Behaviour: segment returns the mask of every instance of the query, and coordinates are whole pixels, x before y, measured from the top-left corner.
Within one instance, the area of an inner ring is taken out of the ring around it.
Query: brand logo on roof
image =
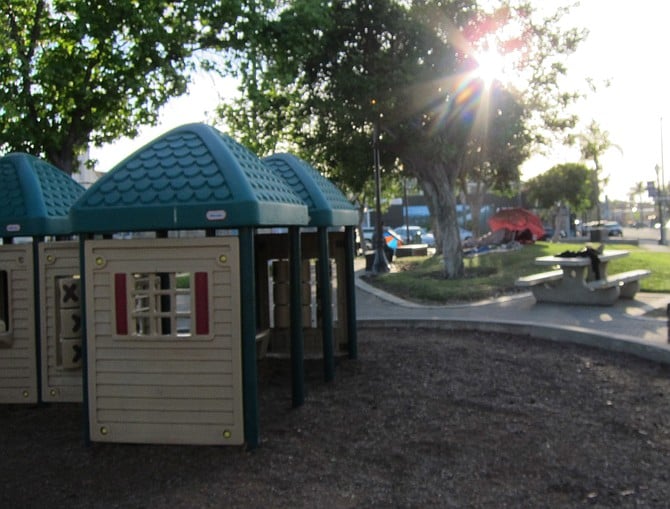
[[[220,221],[224,220],[227,216],[227,214],[225,210],[209,210],[211,211],[207,211],[206,216],[207,220],[212,221]]]

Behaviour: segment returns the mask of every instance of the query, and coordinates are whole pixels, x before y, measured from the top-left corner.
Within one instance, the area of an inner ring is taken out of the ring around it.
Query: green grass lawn
[[[398,258],[394,262],[396,272],[368,277],[367,281],[375,286],[398,296],[414,301],[430,303],[466,302],[518,292],[513,283],[518,277],[548,270],[548,268],[534,265],[534,259],[539,256],[554,255],[567,250],[576,251],[583,249],[583,244],[537,242],[517,250],[497,251],[465,259],[465,278],[457,280],[447,280],[442,277],[442,256]],[[651,270],[651,275],[641,281],[641,291],[650,292],[670,292],[670,254],[649,251],[632,245],[608,246],[608,249],[624,249],[630,251],[630,256],[610,262],[608,269],[609,274],[642,268]]]

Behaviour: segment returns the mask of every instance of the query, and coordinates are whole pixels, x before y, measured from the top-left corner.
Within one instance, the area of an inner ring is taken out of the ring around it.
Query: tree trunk
[[[416,177],[426,196],[434,230],[437,252],[442,254],[443,260],[443,276],[448,279],[457,279],[464,276],[463,255],[457,218],[455,190],[455,184],[458,180],[458,172],[453,168],[449,168],[444,162],[433,160],[425,156],[425,152],[413,147],[410,151],[401,154],[400,158],[406,170]]]
[[[453,188],[448,179],[444,179],[440,182],[422,178],[422,186],[428,198],[432,214],[435,219],[436,227],[440,232],[435,241],[440,243],[443,259],[443,273],[446,279],[455,279],[463,277],[464,273],[463,257],[459,231],[457,222],[456,201]]]
[[[73,148],[62,148],[59,150],[48,151],[46,155],[49,162],[70,176],[75,171],[74,164],[76,160]]]
[[[469,229],[471,229],[475,238],[479,237],[481,234],[480,222],[481,210],[486,191],[486,186],[481,182],[476,182],[476,187],[473,193],[468,194],[467,189],[464,190],[464,194],[466,198],[466,202],[470,207],[470,211],[472,216],[472,220]],[[467,228],[469,225],[463,225]]]

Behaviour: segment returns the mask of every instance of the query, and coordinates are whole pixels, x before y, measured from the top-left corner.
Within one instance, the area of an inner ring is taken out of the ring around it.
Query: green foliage
[[[554,243],[538,242],[514,251],[491,252],[485,255],[465,259],[465,277],[458,280],[447,280],[442,276],[440,257],[433,257],[425,259],[415,258],[399,258],[394,263],[401,269],[397,272],[379,275],[369,278],[368,282],[395,295],[409,300],[442,304],[479,300],[517,292],[514,283],[518,277],[538,272],[540,268],[534,265],[534,259],[539,256],[555,255],[567,250],[577,251],[583,248],[585,244]],[[651,276],[641,280],[641,291],[670,293],[670,254],[651,252],[632,245],[623,245],[618,247],[631,251],[630,256],[610,262],[608,272],[614,274],[634,269],[647,268],[651,270]]]
[[[596,121],[592,121],[584,131],[574,137],[579,144],[582,157],[585,161],[592,161],[594,165],[594,170],[601,171],[600,163],[600,159],[606,152],[612,148],[616,148],[621,152],[621,148],[610,140],[608,131],[603,131]]]
[[[233,31],[234,26],[247,27],[253,20],[241,0],[225,0],[215,3],[204,0],[113,0],[109,1],[49,0],[0,0],[0,12],[4,21],[0,36],[3,51],[0,55],[0,149],[27,152],[43,157],[67,172],[73,171],[76,156],[83,154],[90,143],[101,144],[125,136],[135,137],[140,125],[155,124],[160,108],[171,98],[184,93],[196,62],[195,57],[206,47],[237,47],[239,32]]]
[[[519,250],[493,253],[464,260],[465,269],[463,278],[455,279],[444,279],[441,268],[441,260],[436,256],[422,260],[399,258],[394,263],[402,268],[397,272],[375,276],[369,282],[391,293],[412,301],[440,303],[466,302],[488,298],[514,291],[514,282],[518,276],[533,273],[533,261],[535,257],[549,254],[549,245],[545,243],[537,243]],[[410,266],[405,265],[408,259]]]
[[[526,185],[526,201],[533,206],[545,209],[549,209],[560,203],[568,204],[573,211],[579,214],[590,210],[597,199],[593,182],[593,173],[582,163],[567,163],[558,165],[528,181]]]
[[[524,161],[533,142],[541,138],[532,128],[559,129],[572,125],[572,119],[560,117],[569,98],[558,82],[565,69],[561,63],[563,55],[573,51],[583,34],[560,28],[561,10],[547,20],[539,19],[527,2],[503,2],[486,10],[473,0],[399,2],[394,0],[312,1],[305,0],[290,3],[274,12],[265,31],[254,35],[245,57],[237,60],[244,98],[256,104],[248,107],[241,102],[222,110],[230,124],[272,151],[277,140],[269,134],[279,132],[307,155],[308,160],[322,162],[330,177],[358,194],[371,176],[371,133],[373,124],[381,130],[380,151],[385,172],[401,170],[418,179],[441,235],[446,275],[460,277],[463,267],[456,220],[455,192],[459,178],[486,179],[489,186],[503,190],[518,181],[520,164]],[[474,49],[491,46],[516,57],[518,69],[525,68],[523,92],[504,88],[500,82],[486,83],[475,74]],[[284,103],[286,116],[277,111],[265,112]],[[251,112],[257,112],[252,121],[239,121]]]
[[[600,190],[607,182],[607,178],[602,178],[602,169],[600,161],[603,155],[613,147],[621,152],[621,148],[610,140],[608,131],[603,131],[597,122],[591,121],[585,131],[575,136],[568,137],[568,142],[575,141],[579,143],[581,155],[583,160],[593,162],[593,174],[592,183],[594,187],[595,199],[592,204],[596,206],[597,214],[596,218],[599,222],[601,218],[600,211]]]

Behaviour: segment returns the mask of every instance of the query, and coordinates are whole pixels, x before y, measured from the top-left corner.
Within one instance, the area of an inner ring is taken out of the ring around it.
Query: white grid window
[[[132,284],[130,290],[131,308],[131,334],[139,336],[174,336],[187,337],[192,335],[192,310],[191,301],[192,275],[188,273],[138,273],[132,274]]]

